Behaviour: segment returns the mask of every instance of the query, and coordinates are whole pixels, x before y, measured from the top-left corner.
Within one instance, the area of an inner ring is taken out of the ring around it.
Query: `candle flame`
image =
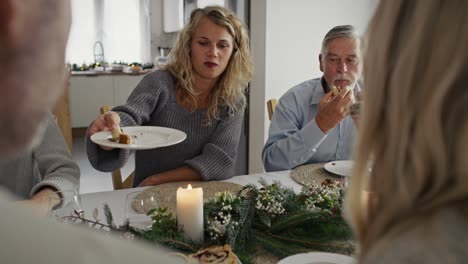
[[[189,183],[187,189],[190,190],[192,189],[191,183],[190,185]]]

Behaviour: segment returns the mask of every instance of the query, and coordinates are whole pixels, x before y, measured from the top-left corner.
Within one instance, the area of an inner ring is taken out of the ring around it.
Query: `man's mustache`
[[[351,76],[350,76],[346,74],[341,74],[334,76],[333,81],[334,82],[339,80],[342,81],[347,81],[351,83],[355,82],[352,80]]]

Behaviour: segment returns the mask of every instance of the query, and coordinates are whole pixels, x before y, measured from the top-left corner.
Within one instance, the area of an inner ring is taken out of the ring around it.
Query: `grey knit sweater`
[[[203,122],[206,118],[206,110],[189,111],[176,103],[175,87],[173,78],[168,71],[156,71],[146,75],[130,95],[125,105],[115,107],[113,110],[121,116],[121,127],[130,126],[159,126],[177,129],[187,133],[187,138],[182,142],[172,146],[147,150],[136,151],[135,158],[135,175],[134,186],[139,185],[146,177],[186,165],[190,166],[199,172],[203,180],[220,180],[232,177],[237,150],[244,110],[229,116],[226,109],[222,110],[222,119],[213,121],[211,125],[204,125]],[[88,138],[86,143],[88,157],[93,167],[100,171],[110,172],[121,168],[127,161],[131,153],[127,150],[116,149],[109,151],[103,150]]]
[[[0,184],[7,189],[21,198],[27,199],[33,196],[36,192],[45,187],[50,186],[58,190],[74,190],[78,192],[79,186],[80,171],[78,166],[72,159],[65,141],[50,112],[46,117],[41,126],[45,126],[42,142],[31,151],[13,160],[0,160]]]

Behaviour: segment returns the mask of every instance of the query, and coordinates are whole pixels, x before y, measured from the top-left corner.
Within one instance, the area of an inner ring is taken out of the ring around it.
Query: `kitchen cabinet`
[[[125,104],[129,95],[141,80],[143,77],[143,75],[139,76],[119,76],[119,78],[114,79],[114,104],[112,105],[118,105]]]
[[[102,105],[109,105],[113,106],[125,103],[129,95],[140,81],[143,77],[143,75],[105,75],[101,76],[72,76],[70,82],[70,102],[71,120],[73,128],[88,127],[91,122],[99,115],[99,110]]]

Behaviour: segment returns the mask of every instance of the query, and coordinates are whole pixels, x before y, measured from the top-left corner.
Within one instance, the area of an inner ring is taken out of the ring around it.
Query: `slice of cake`
[[[120,132],[119,137],[118,143],[123,144],[130,144],[132,143],[132,139],[130,135],[122,133],[121,134]]]

